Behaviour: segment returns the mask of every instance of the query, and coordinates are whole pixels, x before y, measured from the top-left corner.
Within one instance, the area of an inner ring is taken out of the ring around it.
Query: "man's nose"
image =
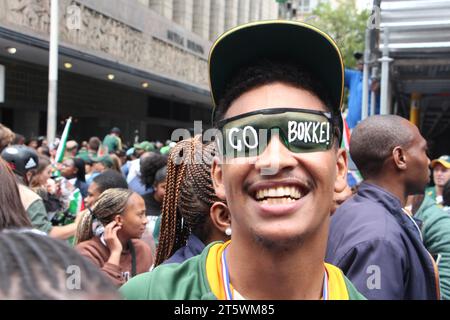
[[[293,167],[298,163],[291,153],[281,141],[279,136],[277,135],[272,137],[264,151],[257,157],[255,164],[255,168],[261,172],[261,175],[276,175],[280,171],[284,169],[289,167]]]

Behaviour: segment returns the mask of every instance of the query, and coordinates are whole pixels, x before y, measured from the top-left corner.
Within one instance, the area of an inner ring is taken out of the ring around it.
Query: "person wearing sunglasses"
[[[340,146],[342,129],[343,67],[342,57],[335,43],[327,34],[305,23],[279,20],[256,22],[236,27],[225,33],[213,44],[209,58],[210,87],[214,105],[213,121],[217,130],[215,138],[219,151],[212,165],[212,179],[216,195],[228,203],[231,219],[231,241],[209,244],[200,255],[192,258],[179,265],[171,264],[159,266],[149,273],[133,279],[120,290],[126,299],[290,299],[333,300],[364,299],[338,268],[324,263],[330,217],[334,192],[340,192],[346,187],[347,158]]]

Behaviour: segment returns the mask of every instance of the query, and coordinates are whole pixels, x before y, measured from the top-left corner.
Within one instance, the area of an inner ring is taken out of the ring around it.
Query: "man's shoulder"
[[[205,263],[202,254],[189,259],[182,263],[174,263],[161,265],[149,272],[141,274],[133,278],[120,288],[120,292],[125,299],[132,300],[172,300],[176,299],[185,300],[193,300],[204,299],[210,290],[206,285],[206,279],[205,268],[201,265]]]
[[[356,228],[366,227],[372,229],[385,229],[387,221],[393,219],[388,209],[381,204],[381,203],[360,197],[353,197],[341,205],[332,216],[332,224],[349,224],[349,228],[353,227]]]
[[[354,247],[361,244],[369,244],[373,242],[377,243],[380,241],[392,243],[401,243],[402,235],[404,232],[399,224],[389,210],[381,204],[374,201],[358,201],[358,199],[351,199],[337,209],[331,220],[328,245],[330,250],[334,251],[345,252]]]

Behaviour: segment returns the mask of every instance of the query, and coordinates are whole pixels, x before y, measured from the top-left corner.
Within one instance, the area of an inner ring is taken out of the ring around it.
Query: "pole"
[[[371,93],[370,99],[371,97],[370,106],[370,116],[375,115],[376,101],[376,93],[375,91],[371,91],[370,95]],[[377,71],[377,67],[373,67],[372,70],[371,74],[372,84],[375,79],[376,79]]]
[[[50,27],[49,62],[49,76],[48,99],[47,122],[47,138],[49,143],[55,141],[57,117],[57,93],[58,71],[58,42],[59,20],[58,0],[51,0]]]
[[[361,121],[368,117],[368,89],[369,71],[370,49],[370,29],[367,28],[365,34],[365,43],[364,58],[363,77],[362,100],[361,109],[362,107],[361,114]]]
[[[385,28],[384,32],[383,51],[383,57],[378,60],[382,63],[381,78],[381,87],[380,110],[380,114],[384,115],[389,113],[388,106],[389,102],[388,100],[389,78],[389,63],[394,60],[389,57],[389,49],[388,45],[389,43],[388,39],[389,35],[389,30]]]

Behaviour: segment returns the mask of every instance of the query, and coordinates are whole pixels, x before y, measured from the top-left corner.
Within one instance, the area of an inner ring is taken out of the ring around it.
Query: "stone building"
[[[175,128],[192,128],[194,120],[202,120],[205,127],[210,124],[211,104],[207,75],[207,58],[212,41],[229,28],[251,21],[277,18],[278,4],[274,0],[59,0],[59,71],[58,94],[58,135],[62,130],[63,122],[69,115],[73,117],[72,137],[79,140],[86,139],[93,135],[104,136],[112,126],[122,128],[124,140],[131,143],[137,134],[140,140],[167,140]],[[48,80],[48,59],[50,16],[50,0],[0,0],[0,65],[4,66],[5,73],[4,102],[0,101],[0,122],[26,136],[46,135]]]

